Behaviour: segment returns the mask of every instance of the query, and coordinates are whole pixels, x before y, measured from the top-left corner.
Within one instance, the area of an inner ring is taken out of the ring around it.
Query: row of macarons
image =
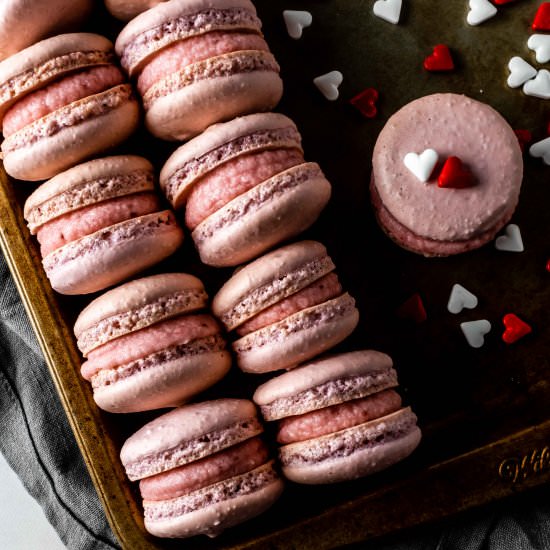
[[[120,33],[115,44],[101,35],[81,32],[56,35],[29,46],[0,62],[0,120],[4,137],[1,148],[6,172],[14,178],[29,181],[44,180],[122,143],[137,129],[140,123],[140,103],[145,113],[145,126],[154,136],[168,140],[185,140],[197,135],[213,124],[247,114],[272,110],[281,99],[283,88],[278,65],[262,35],[261,22],[250,0],[168,0],[137,16]]]

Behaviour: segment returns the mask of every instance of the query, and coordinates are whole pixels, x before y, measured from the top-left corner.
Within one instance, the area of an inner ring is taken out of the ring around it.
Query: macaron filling
[[[104,369],[112,369],[161,351],[168,347],[186,344],[198,339],[219,334],[219,328],[216,322],[210,315],[201,314],[199,315],[186,315],[167,320],[108,342],[100,347],[93,350],[88,354],[88,360],[81,366],[81,373],[84,378],[89,380],[100,371]]]
[[[2,131],[5,137],[9,136],[29,124],[71,103],[96,94],[123,83],[125,79],[120,69],[113,65],[101,65],[69,74],[39,90],[30,93],[13,105],[4,115]]]
[[[153,28],[140,33],[121,48],[116,47],[120,56],[122,66],[131,73],[134,67],[147,57],[172,43],[199,35],[219,30],[246,30],[260,32],[261,22],[254,12],[248,9],[241,8],[216,9],[212,8],[194,13],[181,15]]]
[[[41,247],[42,256],[46,256],[51,252],[71,242],[109,226],[122,222],[126,220],[158,211],[160,207],[159,200],[155,193],[145,192],[116,198],[96,204],[90,205],[55,218],[39,228],[36,234]]]
[[[247,321],[236,329],[237,334],[243,336],[279,321],[302,310],[315,306],[342,294],[342,288],[335,273],[329,273],[299,291],[262,311]]]
[[[155,56],[144,68],[138,78],[137,85],[139,92],[143,95],[156,82],[194,63],[213,57],[240,50],[254,50],[269,51],[269,47],[263,38],[257,34],[238,32],[216,31],[202,35],[192,37],[175,43],[158,52]]]
[[[306,440],[339,431],[392,413],[400,409],[402,403],[400,395],[394,390],[387,390],[362,398],[348,401],[305,413],[305,414],[281,419],[278,424],[277,442],[281,444],[287,444]]]
[[[190,193],[186,207],[185,217],[186,225],[192,230],[208,217],[234,199],[264,181],[286,170],[303,162],[303,157],[300,151],[293,149],[279,149],[275,150],[254,152],[234,158],[215,168],[195,183]]]
[[[140,480],[140,491],[144,500],[157,501],[176,498],[231,477],[241,475],[262,465],[268,460],[269,453],[267,447],[260,438],[255,437],[196,461],[144,479]]]

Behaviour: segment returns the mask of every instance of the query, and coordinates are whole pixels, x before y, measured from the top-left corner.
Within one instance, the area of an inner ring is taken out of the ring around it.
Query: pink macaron
[[[171,211],[163,210],[154,187],[153,167],[145,158],[134,156],[113,156],[94,160],[76,166],[45,182],[30,195],[25,204],[24,215],[32,234],[36,234],[40,244],[44,268],[53,288],[63,294],[85,294],[105,289],[155,264],[173,253],[183,241],[183,233]]]
[[[330,198],[331,187],[317,164],[304,161],[300,135],[294,123],[284,115],[273,113],[260,113],[237,118],[225,123],[213,125],[200,135],[178,148],[167,161],[160,174],[160,186],[175,209],[185,207],[185,220],[203,262],[215,266],[231,266],[250,260],[277,244],[303,231],[315,221]]]
[[[359,314],[353,298],[343,290],[334,271],[335,267],[324,246],[315,241],[302,241],[278,249],[263,256],[239,270],[226,282],[213,299],[212,310],[229,331],[236,330],[239,337],[232,343],[238,366],[245,372],[259,373],[291,368],[331,348],[351,334],[358,322]]]
[[[273,109],[282,96],[282,82],[279,76],[279,67],[262,36],[261,23],[250,0],[172,0],[160,4],[136,17],[122,31],[116,41],[116,50],[121,59],[121,63],[131,77],[137,77],[137,85],[146,112],[145,121],[147,128],[158,137],[170,140],[183,140],[198,134],[211,124],[245,114]]]
[[[89,304],[79,315],[74,328],[78,346],[87,360],[82,366],[81,373],[92,385],[95,400],[99,407],[110,412],[135,412],[179,405],[216,383],[228,372],[231,362],[219,325],[205,310],[207,306],[207,295],[201,281],[190,274],[171,273],[147,277],[127,283],[107,292]]]
[[[90,14],[94,0],[42,0],[38,3],[34,0],[5,0],[0,3],[0,61],[45,38],[66,31],[73,31]]]
[[[125,76],[115,64],[113,46],[110,41],[99,35],[87,33],[74,33],[56,36],[35,44],[0,63],[0,118],[4,139],[1,146],[5,171],[14,178],[33,181],[49,178],[87,158],[121,143],[136,129],[139,121],[139,108],[130,84],[125,82]]]
[[[381,132],[374,147],[371,194],[377,218],[384,231],[399,245],[411,251],[428,256],[445,256],[473,250],[492,240],[498,232],[510,219],[517,205],[523,176],[523,160],[517,137],[503,117],[490,106],[461,95],[446,93],[423,97],[405,106],[390,118]]]
[[[380,471],[407,457],[419,444],[421,436],[416,417],[409,407],[402,407],[401,399],[396,390],[397,374],[388,355],[372,350],[367,350],[331,356],[306,364],[270,380],[257,388],[253,398],[267,421],[278,421],[277,440],[280,445],[279,456],[283,473],[287,478],[298,483],[313,484],[331,483],[354,479]]]
[[[182,538],[202,534],[216,536],[227,528],[261,514],[275,502],[282,492],[283,484],[275,469],[265,445],[258,436],[264,431],[251,401],[236,399],[220,399],[184,406],[169,412],[147,424],[125,442],[120,453],[121,459],[130,480],[140,480],[146,528],[152,534],[161,537]]]
[[[167,0],[105,0],[105,5],[108,11],[115,17],[123,21],[129,21],[141,13]]]

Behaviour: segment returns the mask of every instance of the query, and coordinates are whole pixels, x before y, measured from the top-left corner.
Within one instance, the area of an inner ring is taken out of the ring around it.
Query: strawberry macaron
[[[55,36],[27,48],[0,63],[0,118],[4,139],[1,146],[5,171],[14,178],[33,181],[49,178],[93,155],[121,143],[138,127],[139,107],[131,88],[120,69],[115,64],[113,45],[109,40],[99,35],[87,33],[74,33]]]
[[[396,391],[397,377],[390,357],[383,353],[371,350],[366,350],[331,356],[307,364],[272,379],[257,388],[253,398],[260,408],[265,420],[278,421],[277,440],[280,445],[279,456],[283,473],[289,480],[306,484],[330,483],[353,479],[377,472],[407,457],[419,444],[421,436],[416,417],[409,407],[402,407],[401,398]]]
[[[106,7],[113,16],[123,21],[128,21],[143,12],[167,0],[105,0]]]
[[[161,537],[183,538],[201,534],[216,536],[227,528],[261,514],[275,502],[282,492],[283,483],[275,469],[266,447],[259,437],[263,430],[252,401],[238,399],[221,399],[179,407],[148,423],[126,441],[120,453],[121,459],[130,480],[140,480],[140,490],[142,495],[146,529],[154,535]]]
[[[462,95],[446,93],[429,95],[409,103],[391,117],[379,135],[374,149],[371,188],[372,201],[378,221],[385,232],[400,246],[425,256],[446,256],[465,252],[478,248],[491,240],[510,219],[518,203],[523,174],[523,159],[517,136],[504,118],[490,106]]]
[[[169,273],[138,279],[106,292],[87,306],[78,317],[74,329],[78,346],[87,360],[82,366],[81,373],[92,385],[95,400],[99,407],[110,412],[135,412],[179,405],[216,383],[228,372],[231,362],[219,325],[205,310],[207,306],[207,295],[201,281],[192,275],[180,273]]]
[[[183,140],[198,134],[211,124],[245,114],[273,109],[282,96],[282,82],[279,76],[279,67],[261,33],[261,23],[250,0],[172,0],[160,4],[136,17],[122,31],[116,41],[116,50],[121,59],[121,63],[131,77],[137,77],[137,88],[143,99],[146,126],[157,137],[170,140]]]
[[[63,294],[85,294],[101,290],[118,283],[172,254],[183,242],[183,233],[170,210],[163,210],[154,187],[153,167],[145,158],[129,155],[100,158],[76,166],[45,182],[30,195],[24,206],[24,215],[32,234],[36,234],[41,250],[44,268],[53,288]]]
[[[239,270],[226,282],[213,299],[212,310],[229,331],[236,330],[239,337],[233,344],[238,366],[245,372],[259,373],[292,368],[341,342],[352,332],[358,323],[359,315],[354,299],[343,290],[337,276],[334,272],[335,267],[324,246],[316,241],[302,241],[278,249],[263,256]]]
[[[34,0],[3,0],[0,4],[0,61],[46,37],[62,32],[76,30],[76,26],[80,24],[90,14],[94,0],[49,0],[45,3]]]
[[[215,266],[233,266],[252,259],[277,244],[303,231],[315,221],[330,198],[331,187],[317,164],[304,161],[300,135],[294,123],[284,115],[273,113],[257,113],[214,125],[176,150],[162,168],[159,185],[176,210],[185,206],[185,220],[203,262]]]

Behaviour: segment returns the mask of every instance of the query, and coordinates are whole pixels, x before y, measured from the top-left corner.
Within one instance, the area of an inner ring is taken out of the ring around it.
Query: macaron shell
[[[101,290],[120,282],[126,278],[158,262],[173,253],[183,243],[183,232],[176,222],[173,214],[169,210],[129,220],[94,233],[59,249],[43,259],[43,263],[53,288],[61,294],[85,294]],[[54,257],[63,254],[67,260],[55,266]],[[86,252],[87,247],[91,252]]]
[[[217,76],[214,72],[209,76],[156,99],[146,108],[145,123],[149,131],[157,137],[168,140],[185,140],[197,135],[212,124],[250,113],[272,110],[278,103],[283,93],[283,84],[278,72],[271,70],[256,70],[252,72],[239,72],[226,76]],[[247,52],[267,57],[272,56],[264,52]],[[223,57],[227,58],[232,54],[227,54]]]
[[[221,380],[229,370],[231,365],[231,357],[227,351],[204,351],[197,354],[185,355],[174,360],[163,362],[151,366],[117,382],[94,389],[94,400],[100,408],[112,413],[125,413],[146,411],[155,409],[179,406],[187,400]]]
[[[48,17],[44,17],[43,10],[37,9],[36,0],[12,0],[0,2],[0,60],[4,59],[33,44],[49,35],[57,34],[65,30],[69,30],[85,20],[92,8],[93,0],[50,0],[48,7]],[[20,23],[24,21],[24,26]]]
[[[109,149],[122,142],[134,132],[139,122],[139,105],[131,94],[131,86],[126,84],[77,102],[81,108],[90,112],[90,116],[81,122],[67,125],[52,135],[45,135],[31,144],[6,151],[6,139],[2,144],[4,168],[9,175],[15,178],[30,181],[35,181],[50,178],[93,155]],[[37,121],[31,126],[42,133],[44,126],[40,126],[46,119],[54,125],[58,124],[56,119],[60,114],[70,116],[73,103]],[[112,96],[115,107],[98,116],[93,114],[95,108]],[[30,127],[26,127],[19,132],[25,132]],[[113,99],[120,93],[120,100]]]
[[[192,236],[203,263],[217,267],[234,266],[252,259],[268,249],[308,228],[318,217],[331,196],[331,187],[316,163],[304,163],[291,168],[264,182],[231,201],[204,221],[193,231]]]
[[[129,21],[141,13],[167,0],[105,0],[105,4],[108,11],[116,18],[123,21]]]
[[[346,293],[337,298],[299,312],[273,325],[266,327],[237,340],[233,344],[238,366],[245,372],[261,373],[291,368],[331,348],[351,334],[359,321],[359,313],[355,306],[355,300]]]
[[[159,537],[177,538],[193,536],[203,534],[213,537],[230,527],[257,516],[269,508],[281,496],[284,486],[283,481],[278,477],[274,477],[271,481],[250,493],[236,496],[181,515],[175,515],[173,519],[166,519],[161,521],[145,518],[145,528],[152,534]],[[244,479],[248,474],[244,474],[219,483],[220,491],[224,490],[224,486],[240,483],[240,479]],[[166,502],[168,506],[172,505],[177,498]],[[148,507],[148,501],[144,501],[145,511]],[[265,468],[265,464],[258,469]]]
[[[279,451],[283,474],[287,479],[304,484],[315,484],[334,483],[358,478],[378,472],[400,461],[410,455],[421,441],[421,430],[415,425],[416,417],[408,407],[390,415],[331,434],[281,447]],[[315,458],[319,451],[334,449],[334,455],[337,449],[344,449],[347,445],[356,446],[345,453],[339,453],[334,457],[319,459]],[[382,440],[386,434],[390,434],[391,429],[398,429],[401,424],[407,431],[387,441]],[[311,456],[311,460],[296,464],[291,457],[297,454]]]

